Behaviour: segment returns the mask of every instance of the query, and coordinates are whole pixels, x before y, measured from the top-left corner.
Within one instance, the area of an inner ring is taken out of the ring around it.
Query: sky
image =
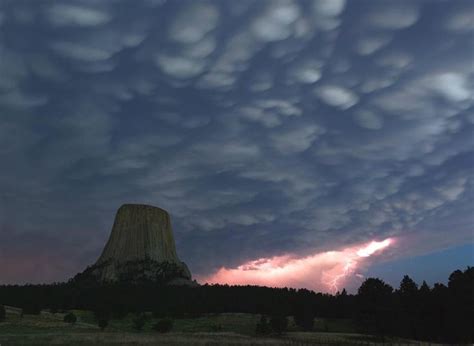
[[[50,282],[66,280],[96,261],[109,235],[115,212],[123,203],[146,203],[166,209],[171,213],[178,254],[200,281],[230,281],[221,273],[232,273],[244,283],[256,276],[272,277],[282,269],[292,273],[292,278],[279,276],[265,284],[302,286],[332,292],[330,281],[336,279],[338,287],[356,287],[365,276],[376,275],[395,285],[408,272],[417,280],[446,281],[448,272],[474,263],[474,2],[466,0],[371,0],[241,0],[237,1],[207,0],[70,0],[66,1],[0,0],[0,283]],[[387,244],[364,256],[373,244]]]

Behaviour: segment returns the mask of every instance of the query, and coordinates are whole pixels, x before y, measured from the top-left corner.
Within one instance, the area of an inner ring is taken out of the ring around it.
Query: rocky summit
[[[191,280],[191,274],[185,263],[180,261],[177,254],[169,213],[161,208],[147,205],[135,204],[125,204],[118,209],[112,230],[108,241],[101,255],[95,264],[76,276],[75,280],[92,280],[98,282],[126,282],[130,283],[153,282],[171,284],[194,284]]]

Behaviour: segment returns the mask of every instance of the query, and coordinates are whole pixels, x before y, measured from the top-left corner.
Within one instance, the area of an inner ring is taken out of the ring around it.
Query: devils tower
[[[191,275],[185,263],[180,261],[177,254],[169,213],[161,208],[148,205],[134,204],[125,204],[118,209],[109,239],[101,255],[95,264],[74,278],[80,280],[84,278],[100,282],[128,282],[132,283],[147,282],[153,282],[179,284],[191,284]]]

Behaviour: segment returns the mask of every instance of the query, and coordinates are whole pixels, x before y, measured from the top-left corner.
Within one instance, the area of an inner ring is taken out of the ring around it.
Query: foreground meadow
[[[380,340],[372,336],[363,335],[354,333],[352,325],[349,320],[316,320],[314,332],[300,332],[290,317],[287,332],[282,335],[256,336],[255,327],[261,317],[257,315],[236,313],[214,314],[208,314],[195,317],[185,317],[173,319],[173,329],[167,333],[158,333],[151,328],[156,320],[150,314],[146,314],[146,321],[142,330],[138,331],[134,328],[133,315],[128,315],[120,319],[111,319],[104,331],[99,328],[93,313],[88,311],[72,310],[78,320],[73,324],[63,322],[65,313],[51,313],[43,310],[40,315],[22,315],[21,310],[13,307],[6,307],[6,320],[0,324],[0,345],[4,346],[13,345],[147,345],[374,345],[378,344],[393,345],[418,344],[407,340],[395,339]]]

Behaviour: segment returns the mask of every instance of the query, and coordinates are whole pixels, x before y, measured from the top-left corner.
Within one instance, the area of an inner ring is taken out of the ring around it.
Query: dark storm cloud
[[[214,268],[264,256],[327,249],[388,236],[426,239],[411,251],[431,250],[472,238],[474,96],[473,39],[474,7],[470,1],[226,1],[77,1],[4,1],[0,3],[0,261],[0,281],[63,279],[95,260],[108,235],[115,209],[123,202],[138,202],[158,205],[172,212],[179,253],[195,272],[207,272]],[[30,258],[42,258],[43,270],[24,266],[13,272],[4,265],[12,253]],[[67,256],[67,271],[52,264]],[[442,235],[449,229],[449,240]]]

